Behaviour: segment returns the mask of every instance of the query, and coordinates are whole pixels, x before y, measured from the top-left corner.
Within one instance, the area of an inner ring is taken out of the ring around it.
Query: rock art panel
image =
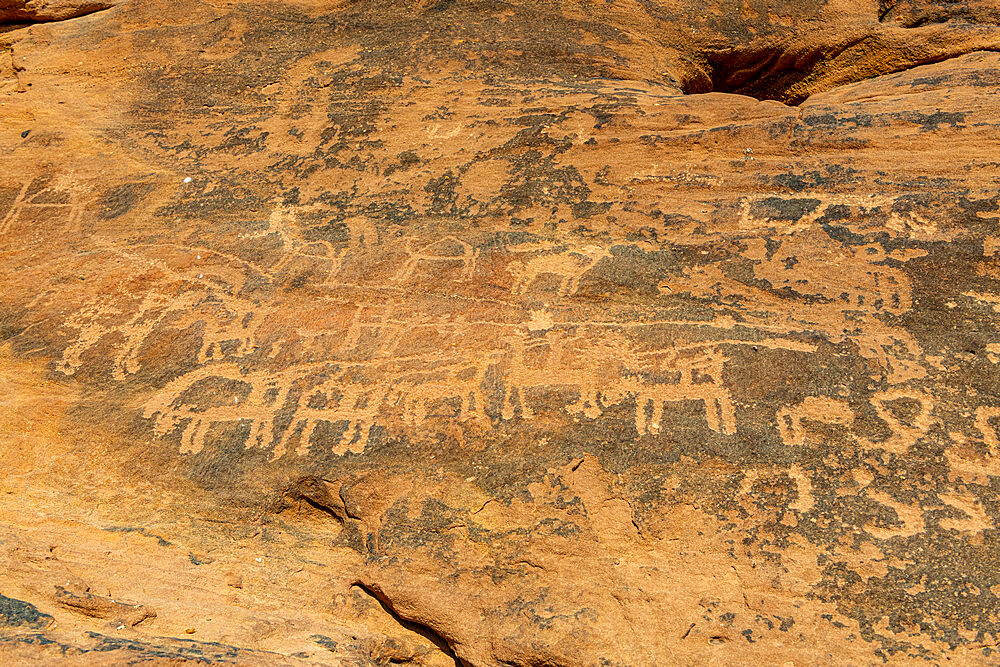
[[[301,1],[240,6],[134,0],[106,7],[4,6],[0,0],[0,520],[0,655],[7,662],[233,661],[250,664],[572,665],[994,663],[997,655],[997,526],[1000,443],[997,149],[997,16],[986,3],[788,3],[786,8],[683,3],[619,6]]]

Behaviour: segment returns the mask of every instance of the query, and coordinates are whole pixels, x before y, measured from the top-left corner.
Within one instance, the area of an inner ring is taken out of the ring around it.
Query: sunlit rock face
[[[258,664],[570,665],[996,663],[999,585],[996,524],[1000,470],[998,151],[1000,15],[992,2],[344,2],[249,3],[140,0],[55,4],[0,0],[0,658],[7,662],[207,661]]]
[[[13,24],[17,25],[41,22],[59,21],[78,17],[106,9],[112,6],[116,3],[108,0],[57,0],[53,2],[29,0],[0,0],[0,25],[7,24]]]

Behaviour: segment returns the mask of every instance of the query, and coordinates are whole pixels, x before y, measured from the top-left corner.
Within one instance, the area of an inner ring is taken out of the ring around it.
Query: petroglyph
[[[0,207],[0,235],[9,234],[19,221],[34,214],[52,213],[58,218],[57,226],[61,231],[70,232],[77,231],[82,213],[82,206],[71,186],[70,176],[40,176],[28,182],[19,185],[16,189],[16,194],[6,210]],[[56,231],[55,228],[49,227],[50,231]]]
[[[236,364],[211,364],[186,374],[157,391],[144,406],[143,414],[146,419],[153,419],[155,432],[162,436],[182,426],[180,453],[196,454],[204,448],[209,430],[216,425],[246,423],[251,426],[245,447],[273,448],[273,457],[285,454],[292,437],[301,429],[298,453],[304,453],[318,423],[347,422],[346,431],[332,450],[338,454],[363,451],[372,419],[385,397],[385,391],[350,379],[351,369],[341,369],[326,364],[304,365],[280,372],[256,371],[244,374]],[[276,428],[276,420],[283,410],[291,415],[291,421],[282,429]]]
[[[518,415],[525,420],[535,417],[528,396],[532,391],[566,385],[579,393],[578,400],[566,406],[566,411],[593,419],[598,417],[610,406],[632,399],[635,403],[635,428],[639,434],[658,433],[663,413],[669,403],[683,401],[702,402],[707,424],[711,430],[725,434],[735,433],[735,410],[729,393],[721,382],[721,374],[725,358],[719,351],[703,345],[649,352],[636,351],[624,338],[608,335],[598,340],[589,340],[581,335],[565,336],[559,331],[550,331],[541,339],[529,343],[516,339],[505,370],[506,392],[501,408],[503,419],[511,419]],[[648,377],[672,376],[671,381],[648,379]]]
[[[567,335],[561,330],[551,330],[535,341],[514,336],[509,342],[511,348],[504,374],[506,390],[500,413],[504,419],[514,419],[519,406],[521,419],[533,419],[534,413],[527,395],[530,390],[565,385],[578,389],[581,394],[580,402],[589,405],[584,410],[588,417],[597,417],[600,413],[596,395],[600,388],[617,379],[629,363],[627,342],[623,338],[611,336],[600,342],[589,341],[582,335]]]
[[[903,502],[884,490],[872,487],[875,477],[863,469],[855,469],[852,475],[858,488],[847,494],[838,491],[838,495],[855,495],[885,509],[889,514],[882,513],[882,517],[866,523],[863,528],[871,536],[881,540],[912,537],[926,531],[929,517],[933,512],[939,515],[938,524],[942,529],[968,533],[975,533],[995,528],[995,523],[978,497],[962,486],[949,491],[939,492],[936,507],[914,502]],[[797,463],[786,468],[778,466],[763,466],[750,469],[744,473],[735,496],[746,511],[754,513],[753,499],[757,496],[754,487],[760,482],[772,484],[786,478],[793,482],[795,493],[791,500],[786,501],[785,507],[801,515],[811,511],[817,504],[812,482],[806,470]]]
[[[606,409],[628,400],[635,403],[635,429],[640,434],[654,434],[661,431],[664,413],[669,403],[689,401],[702,403],[708,429],[728,436],[736,432],[735,406],[722,378],[727,356],[720,348],[724,346],[750,346],[811,352],[815,346],[776,339],[750,341],[726,339],[653,350],[640,348],[623,337],[606,333],[593,341],[581,335],[565,336],[558,331],[548,331],[543,338],[527,343],[518,341],[505,369],[507,391],[502,408],[503,418],[511,420],[519,411],[522,418],[529,419],[535,416],[525,396],[532,390],[562,385],[570,386],[579,392],[578,400],[566,406],[567,411],[596,419]],[[519,406],[512,400],[516,394]]]
[[[730,393],[721,380],[726,357],[717,349],[707,345],[692,345],[671,350],[651,352],[639,355],[652,375],[676,374],[677,382],[640,382],[635,375],[621,380],[613,385],[609,392],[619,396],[628,395],[633,396],[635,401],[635,422],[637,433],[644,434],[659,432],[667,404],[682,401],[693,401],[702,403],[708,428],[722,434],[731,435],[736,432],[735,409]]]
[[[567,13],[565,5],[475,5],[421,0],[416,15],[406,5],[304,0],[289,8],[225,2],[201,9],[135,3],[76,22],[12,30],[23,75],[0,46],[0,89],[26,87],[2,106],[0,349],[11,451],[6,516],[36,532],[38,558],[90,553],[99,574],[112,541],[133,554],[93,580],[127,596],[129,586],[185,622],[155,626],[156,643],[133,651],[95,625],[108,657],[151,651],[188,625],[203,648],[220,637],[250,661],[310,654],[330,662],[599,663],[602,656],[625,664],[871,662],[997,662],[996,490],[1000,480],[1000,335],[1000,231],[996,175],[996,53],[959,54],[1000,44],[1000,28],[981,2],[900,3],[881,24],[870,7],[841,3],[641,8],[609,2]],[[218,600],[249,592],[268,609],[214,609],[197,594],[187,610],[169,581],[219,582]],[[180,573],[162,586],[142,586],[150,557]],[[919,52],[926,36],[961,33],[961,43]],[[16,642],[0,649],[58,654],[59,646]],[[425,637],[401,627],[390,614],[421,622]]]
[[[327,270],[327,279],[335,273],[340,265],[339,255],[331,244],[324,240],[307,241],[301,237],[296,226],[298,207],[285,206],[278,204],[272,211],[268,219],[268,226],[265,230],[244,234],[244,239],[258,239],[276,235],[282,246],[282,256],[271,268],[272,273],[279,273],[297,259],[318,260],[328,263]]]
[[[925,524],[921,507],[918,503],[904,503],[897,500],[884,491],[874,490],[869,488],[865,492],[872,500],[892,510],[895,515],[895,523],[899,526],[884,526],[871,522],[864,525],[864,530],[878,539],[906,538],[916,535],[925,529]]]
[[[272,457],[284,456],[297,433],[300,442],[295,454],[305,454],[318,425],[346,423],[346,429],[332,451],[337,454],[363,451],[376,415],[413,425],[435,415],[435,409],[457,400],[457,412],[444,414],[462,422],[470,419],[488,425],[485,397],[481,388],[493,356],[481,356],[480,361],[444,363],[431,357],[390,357],[391,349],[378,348],[363,355],[371,361],[334,361],[311,363],[294,363],[281,370],[244,373],[234,363],[212,363],[212,351],[228,338],[230,330],[218,324],[210,336],[204,337],[198,360],[203,366],[171,382],[149,399],[143,412],[147,419],[155,419],[155,429],[159,436],[182,426],[181,451],[195,454],[203,449],[210,429],[217,424],[243,422],[251,426],[246,446],[272,447]],[[345,345],[329,349],[331,356],[350,355],[361,340],[364,321],[359,307],[344,340]],[[243,389],[231,392],[233,400],[207,404],[193,398],[210,384],[227,383]],[[236,359],[242,354],[258,347],[245,319],[239,322],[240,332],[248,334],[234,350],[230,344],[227,359]],[[377,338],[386,321],[367,322]],[[133,369],[116,358],[116,367],[123,373]],[[390,323],[387,328],[398,333],[400,328]],[[268,356],[276,359],[281,345]],[[93,344],[89,338],[82,345]]]
[[[244,239],[258,239],[276,236],[281,245],[281,257],[268,269],[268,273],[278,274],[293,267],[298,261],[311,265],[320,265],[325,273],[322,283],[334,283],[350,251],[378,243],[379,236],[376,227],[363,217],[352,217],[340,223],[347,229],[347,241],[342,245],[335,244],[323,238],[309,238],[301,223],[302,218],[322,217],[324,209],[319,205],[297,206],[287,205],[277,202],[269,215],[267,229],[243,234]]]
[[[668,405],[681,402],[700,403],[708,430],[724,435],[736,434],[736,407],[722,379],[729,345],[813,353],[815,345],[785,339],[726,339],[658,348],[636,342],[631,331],[663,326],[691,327],[692,323],[549,322],[545,329],[533,325],[537,312],[521,324],[434,317],[399,319],[392,303],[344,307],[332,318],[335,328],[291,329],[282,338],[265,337],[262,327],[273,316],[254,302],[186,280],[165,282],[160,291],[149,290],[139,302],[125,298],[95,300],[65,320],[64,327],[77,332],[56,368],[70,376],[84,365],[88,350],[111,350],[89,360],[110,365],[111,377],[122,382],[141,370],[145,351],[153,337],[171,331],[193,331],[197,337],[189,363],[199,366],[160,389],[143,410],[160,435],[181,427],[181,448],[184,453],[201,452],[213,426],[242,422],[249,427],[248,444],[273,449],[272,456],[307,454],[319,424],[347,426],[333,450],[338,454],[363,451],[372,425],[379,421],[414,426],[432,418],[489,428],[492,420],[535,419],[537,398],[558,391],[576,396],[562,406],[567,414],[598,420],[610,407],[632,404],[635,432],[642,435],[661,433],[671,420]],[[209,381],[243,387],[230,401],[208,406],[192,399]],[[492,408],[484,388],[490,371],[503,389]],[[800,433],[809,417],[790,412],[782,418],[792,433]],[[236,364],[252,358],[275,369],[244,374]],[[431,345],[421,352],[410,349],[420,339]],[[165,274],[172,278],[190,271],[189,267]],[[732,322],[719,322],[718,326],[731,330]],[[800,412],[815,406],[807,400]]]
[[[404,282],[412,278],[419,267],[428,263],[432,266],[458,263],[462,266],[459,280],[466,281],[471,279],[475,271],[479,250],[468,243],[453,236],[449,236],[414,250],[414,239],[406,239],[405,246],[407,256],[397,272],[391,279],[396,282]],[[440,275],[437,269],[433,275]]]
[[[946,450],[953,474],[958,477],[983,483],[989,483],[988,476],[1000,476],[1000,438],[993,420],[1000,418],[1000,406],[979,406],[975,412],[973,430],[982,434],[981,442],[985,450],[980,453],[972,443],[980,440],[973,438],[972,441],[960,432],[956,431],[949,434],[954,444]]]
[[[754,270],[756,277],[767,280],[774,290],[789,289],[797,295],[820,298],[829,303],[838,304],[844,311],[857,310],[874,313],[887,313],[899,315],[910,311],[912,307],[910,279],[902,270],[884,264],[888,256],[881,245],[846,246],[836,242],[822,231],[811,229],[785,238],[774,252],[758,252],[757,257],[763,255]]]
[[[376,416],[394,417],[407,424],[419,424],[432,415],[432,410],[451,399],[458,401],[457,414],[446,415],[462,422],[471,419],[488,425],[485,409],[486,401],[481,388],[486,367],[466,363],[419,373],[400,373],[387,366],[319,364],[300,364],[277,372],[261,371],[245,373],[235,364],[223,363],[204,366],[173,381],[160,390],[145,404],[144,418],[155,420],[155,431],[162,436],[181,426],[181,453],[197,453],[203,449],[210,429],[215,425],[243,423],[250,425],[246,447],[273,448],[272,457],[277,458],[289,451],[293,438],[298,435],[297,455],[307,454],[314,433],[320,424],[346,424],[344,432],[331,450],[335,455],[363,452]],[[379,382],[365,380],[370,375],[384,376]]]
[[[929,431],[934,422],[932,415],[934,399],[922,392],[914,390],[890,390],[877,393],[869,399],[878,417],[891,429],[891,436],[877,442],[863,437],[857,441],[864,447],[884,450],[897,454],[903,454]],[[809,396],[797,405],[780,408],[776,414],[777,426],[783,442],[790,446],[802,446],[806,444],[809,430],[808,422],[851,429],[855,420],[855,413],[844,400],[823,397]],[[910,415],[900,416],[908,411]]]
[[[252,423],[249,440],[281,457],[298,443],[295,454],[306,454],[320,424],[348,425],[333,449],[338,453],[363,451],[371,426],[381,419],[412,426],[435,417],[489,428],[491,416],[483,386],[490,368],[503,387],[493,420],[536,419],[538,396],[557,390],[575,395],[563,408],[567,414],[595,420],[623,402],[634,406],[634,428],[639,436],[661,434],[670,422],[669,405],[688,401],[701,406],[707,429],[723,436],[737,433],[737,408],[723,378],[728,357],[723,346],[751,344],[739,339],[650,347],[624,332],[658,323],[555,321],[548,310],[531,311],[519,325],[395,315],[396,303],[361,300],[343,320],[345,328],[297,329],[297,338],[263,338],[260,328],[269,318],[268,309],[236,295],[255,274],[274,279],[297,260],[320,264],[322,281],[336,288],[336,275],[352,251],[380,241],[376,229],[360,217],[349,223],[350,239],[345,246],[306,238],[302,220],[316,216],[317,207],[276,205],[265,229],[244,235],[249,239],[275,238],[281,254],[278,261],[263,267],[215,250],[156,243],[157,254],[146,262],[143,245],[115,252],[149,268],[158,285],[137,302],[126,298],[95,300],[65,319],[65,328],[76,331],[57,368],[69,376],[81,367],[87,352],[105,344],[113,378],[121,382],[142,369],[142,351],[154,335],[169,331],[193,330],[200,339],[190,362],[202,367],[174,382],[198,382],[201,373],[256,355],[288,366],[262,375],[222,375],[254,387],[239,402],[202,409],[181,400],[182,387],[173,383],[162,389],[173,398],[150,400],[158,434],[182,426],[182,451],[201,451],[213,425],[240,421]],[[716,305],[754,303],[738,327],[790,337],[825,333],[831,341],[855,341],[863,356],[879,361],[890,383],[921,376],[920,347],[904,329],[882,323],[880,316],[905,314],[912,307],[909,280],[880,245],[846,247],[828,237],[797,232],[769,246],[755,237],[741,240],[742,256],[751,260],[754,273],[774,290],[733,281],[717,263],[700,264],[668,279],[669,293],[711,298]],[[540,242],[511,245],[512,294],[526,293],[545,275],[554,276],[559,297],[574,295],[584,274],[612,255],[606,247],[575,248]],[[406,257],[390,279],[401,284],[421,275],[444,275],[466,282],[475,274],[480,251],[471,243],[450,235],[431,244],[405,239]],[[917,391],[888,391],[871,398],[876,412],[894,433],[883,441],[860,444],[901,454],[929,430],[931,401]],[[790,446],[803,446],[818,426],[851,429],[855,415],[844,400],[809,396],[802,403],[777,410],[778,435]],[[310,362],[321,360],[341,370],[366,359],[366,382],[347,381],[336,372],[323,381],[302,379],[311,369],[292,360],[307,351]],[[814,353],[815,345],[774,338],[756,339],[754,345]],[[423,329],[437,332],[439,353],[408,351]],[[797,260],[815,252],[809,274],[796,273]],[[891,409],[908,403],[916,406],[916,417],[904,417]],[[738,324],[727,315],[719,318],[717,326],[730,330]],[[392,365],[404,357],[413,359],[410,369]],[[482,341],[492,339],[492,349],[482,349]],[[834,269],[844,263],[859,270]]]
[[[831,342],[849,341],[857,346],[859,354],[878,363],[890,383],[897,384],[927,376],[922,349],[914,336],[904,328],[886,322],[884,317],[904,314],[912,309],[911,284],[906,274],[897,268],[885,265],[888,256],[877,244],[848,249],[814,228],[779,239],[743,238],[742,257],[751,261],[755,278],[763,282],[758,284],[733,279],[723,262],[694,264],[660,282],[663,294],[686,295],[702,300],[714,310],[740,309],[746,325],[782,333],[821,333]]]
[[[789,446],[801,446],[805,444],[808,432],[808,422],[839,426],[848,428],[853,425],[855,417],[854,412],[848,405],[846,401],[827,397],[809,396],[797,405],[781,408],[776,415],[779,432],[783,442]]]
[[[139,353],[152,335],[168,328],[178,331],[201,324],[201,343],[194,360],[199,364],[225,357],[238,357],[250,353],[254,344],[251,325],[254,313],[253,304],[236,297],[193,291],[174,293],[149,290],[134,308],[118,305],[123,301],[95,300],[66,319],[64,327],[78,332],[74,341],[64,349],[62,358],[55,368],[66,375],[72,375],[82,366],[84,354],[97,346],[107,337],[114,337],[110,358],[111,372],[115,379],[121,381],[140,370]]]
[[[995,528],[995,524],[986,511],[981,501],[976,497],[967,491],[956,491],[946,493],[939,493],[938,497],[947,508],[958,511],[950,511],[950,516],[939,521],[939,525],[944,529],[967,533],[974,533]]]
[[[908,449],[927,433],[934,422],[932,417],[933,405],[933,398],[922,392],[914,390],[892,390],[879,393],[872,397],[871,403],[877,414],[891,428],[892,434],[886,440],[875,442],[865,439],[860,440],[864,445],[885,450],[900,455],[905,454]],[[897,410],[909,411],[913,412],[912,416],[902,417],[897,414]]]
[[[333,452],[339,454],[363,451],[371,427],[379,419],[414,426],[434,417],[490,428],[489,403],[483,386],[491,368],[502,378],[504,391],[497,409],[499,419],[535,419],[534,395],[543,390],[570,389],[579,397],[563,407],[567,413],[598,419],[608,407],[634,400],[635,428],[639,434],[659,433],[668,404],[683,401],[701,402],[708,429],[728,436],[736,432],[735,406],[721,379],[727,356],[711,345],[698,344],[665,350],[638,350],[619,334],[600,339],[555,330],[533,341],[519,328],[501,342],[507,347],[479,352],[474,361],[444,360],[434,356],[394,357],[378,352],[363,362],[342,360],[294,364],[282,370],[245,373],[233,362],[213,363],[206,352],[197,360],[205,365],[169,383],[147,402],[143,414],[154,421],[159,436],[182,426],[181,450],[188,454],[203,450],[210,429],[217,424],[243,422],[251,425],[247,445],[273,449],[273,457],[285,455],[298,433],[297,455],[305,454],[318,424],[348,424]],[[132,342],[115,357],[116,377],[135,371],[126,352],[138,346]],[[231,386],[231,400],[196,399],[214,385]],[[252,334],[227,359],[236,359],[239,353],[253,348]],[[226,329],[219,327],[214,338],[221,338]],[[357,344],[358,333],[347,345]]]
[[[377,230],[360,217],[349,224],[350,240],[345,246],[306,238],[302,220],[315,218],[318,207],[275,205],[265,229],[244,235],[248,239],[275,238],[281,258],[265,267],[213,250],[158,243],[156,256],[146,262],[143,247],[114,251],[151,271],[158,285],[137,302],[128,298],[95,300],[66,319],[65,328],[76,331],[57,368],[69,376],[80,368],[88,351],[108,345],[112,377],[121,382],[142,369],[142,351],[154,335],[169,331],[193,330],[200,339],[190,362],[200,367],[161,389],[145,410],[160,435],[182,426],[182,452],[201,452],[214,424],[251,423],[248,444],[271,449],[273,457],[307,454],[320,424],[348,426],[332,449],[338,454],[363,451],[372,426],[378,421],[414,426],[434,417],[489,429],[492,419],[534,421],[540,396],[569,392],[573,399],[561,406],[568,415],[596,419],[623,403],[634,407],[634,430],[639,436],[661,434],[673,420],[669,405],[688,402],[700,405],[707,430],[727,436],[737,433],[737,408],[724,381],[728,345],[748,345],[813,353],[816,345],[778,338],[729,339],[650,346],[629,333],[634,328],[696,324],[667,321],[639,323],[554,320],[549,310],[534,310],[516,325],[492,319],[467,323],[462,316],[416,317],[393,299],[380,302],[369,296],[353,305],[330,293],[342,312],[333,327],[299,328],[265,340],[260,327],[270,318],[269,309],[237,295],[255,274],[274,280],[297,260],[320,263],[323,282],[336,289],[336,275],[352,251],[379,240]],[[910,282],[878,245],[846,247],[828,237],[796,233],[768,247],[756,237],[741,240],[742,254],[773,290],[736,282],[715,263],[701,264],[667,280],[673,294],[684,292],[725,304],[755,303],[739,324],[727,315],[699,325],[789,336],[827,334],[832,341],[852,340],[865,356],[879,361],[891,383],[921,375],[920,348],[904,330],[880,322],[881,315],[902,315],[911,309]],[[538,241],[510,246],[510,255],[521,257],[505,265],[515,278],[511,294],[526,293],[545,275],[555,277],[559,297],[575,294],[582,276],[613,254],[605,247],[587,246],[577,249]],[[480,252],[473,244],[450,235],[430,244],[405,239],[406,257],[390,280],[402,284],[424,274],[469,281],[475,273]],[[862,446],[902,453],[929,430],[932,399],[912,390],[891,390],[872,397],[875,412],[893,432],[882,442],[861,441]],[[844,400],[814,396],[776,411],[779,436],[790,446],[803,446],[819,425],[851,429],[855,414]],[[186,388],[210,378],[246,383],[247,394],[232,404],[205,406],[186,402]],[[228,365],[255,355],[280,369],[244,375]],[[491,368],[502,389],[496,406],[489,406],[483,387]],[[807,253],[827,254],[809,260],[812,270],[793,279],[797,258]],[[349,380],[345,372],[365,367],[365,382]],[[905,417],[894,408],[916,405],[916,416]],[[863,270],[834,269],[832,258]],[[429,341],[427,350],[410,351],[417,340]],[[321,374],[312,363],[330,364]]]
[[[890,211],[884,218],[865,220],[864,232],[884,232],[896,238],[932,240],[941,236],[940,227],[935,221],[914,211],[901,212],[892,209],[900,200],[898,196],[879,194],[855,194],[805,190],[796,192],[794,197],[770,197],[763,199],[741,198],[735,228],[740,231],[772,230],[780,236],[830,224],[853,229],[858,228],[858,221],[877,211]],[[926,256],[927,250],[920,248],[907,248],[894,251],[889,256],[904,262],[915,257]]]
[[[558,252],[538,255],[525,260],[515,259],[508,266],[508,270],[515,279],[510,293],[517,295],[526,292],[538,278],[544,275],[552,275],[558,279],[557,295],[562,296],[574,295],[579,287],[579,282],[583,275],[592,269],[603,259],[612,257],[609,249],[605,247],[589,245]],[[534,248],[515,248],[512,252],[533,252]]]
[[[402,409],[403,421],[412,426],[418,426],[432,415],[431,410],[451,401],[457,402],[457,410],[444,407],[445,415],[463,423],[472,419],[487,428],[490,424],[486,411],[487,400],[482,388],[486,373],[491,364],[487,362],[458,364],[436,368],[431,371],[400,377],[392,388],[398,404]]]

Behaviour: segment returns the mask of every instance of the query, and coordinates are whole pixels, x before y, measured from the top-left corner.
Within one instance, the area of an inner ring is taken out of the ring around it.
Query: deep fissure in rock
[[[403,627],[426,638],[433,643],[444,653],[454,660],[456,667],[469,667],[466,663],[457,656],[447,640],[429,626],[403,618],[393,607],[391,601],[380,592],[357,580],[353,585],[377,602],[381,608]]]
[[[0,33],[41,23],[49,23],[74,19],[109,9],[114,6],[113,2],[98,1],[92,2],[82,2],[74,6],[70,4],[52,9],[42,6],[37,8],[26,2],[15,2],[10,6],[0,6]]]

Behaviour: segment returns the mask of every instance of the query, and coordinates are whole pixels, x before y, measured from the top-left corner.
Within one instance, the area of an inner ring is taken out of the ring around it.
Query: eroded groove
[[[404,628],[420,635],[432,642],[436,647],[452,659],[457,667],[472,667],[456,655],[447,640],[429,626],[404,618],[394,608],[391,601],[380,591],[360,581],[355,581],[352,585],[357,587],[380,605],[382,609]]]
[[[33,6],[26,0],[16,0],[8,6],[0,6],[0,28],[15,29],[41,23],[48,23],[68,20],[85,16],[109,9],[114,6],[115,2],[84,2],[77,4],[69,3],[53,7],[43,5],[37,8]]]
[[[895,0],[880,0],[879,5],[879,14],[878,18],[879,22],[887,22],[896,7],[896,3]]]

